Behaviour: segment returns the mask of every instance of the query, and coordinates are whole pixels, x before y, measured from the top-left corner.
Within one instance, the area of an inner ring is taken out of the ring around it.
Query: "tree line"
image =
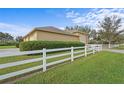
[[[124,43],[124,28],[122,26],[122,19],[119,17],[115,15],[111,16],[105,16],[103,20],[99,21],[97,25],[97,31],[96,29],[92,29],[91,27],[87,25],[85,26],[77,26],[79,25],[73,26],[66,26],[65,29],[66,31],[70,31],[74,30],[88,33],[89,37],[88,35],[89,39],[89,43],[100,43],[104,44],[119,43]]]
[[[17,44],[23,40],[22,37],[23,36],[17,36],[15,39],[11,34],[7,33],[0,32],[0,45],[16,45]]]
[[[88,34],[89,42],[90,43],[98,44],[97,43],[103,44],[120,43],[124,43],[124,27],[122,25],[122,19],[119,17],[114,15],[112,16],[105,16],[103,20],[99,21],[97,25],[97,31],[95,28],[91,28],[91,27],[87,25],[83,26],[75,25],[77,26],[67,26],[65,27],[65,31],[70,31],[74,30],[84,32]],[[0,45],[3,45],[1,44],[6,45],[4,44],[8,45],[8,41],[9,43],[11,42],[15,42],[19,43],[19,42],[23,41],[22,36],[18,36],[15,38],[11,35],[8,33],[6,33],[0,32]]]

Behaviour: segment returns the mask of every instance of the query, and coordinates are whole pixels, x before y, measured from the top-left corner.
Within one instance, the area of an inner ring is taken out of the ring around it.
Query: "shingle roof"
[[[39,30],[52,32],[59,33],[72,35],[72,34],[64,30],[62,30],[58,28],[51,26],[47,26],[43,27],[36,27],[35,30]]]
[[[60,29],[52,26],[46,26],[44,27],[36,27],[35,29],[43,30],[54,31],[64,31]]]
[[[52,26],[46,26],[44,27],[38,27],[34,28],[34,30],[30,32],[25,36],[23,38],[27,36],[33,32],[37,30],[40,31],[45,31],[50,32],[63,34],[68,35],[76,36],[78,35],[73,35],[71,31],[70,32],[68,31],[62,30]]]

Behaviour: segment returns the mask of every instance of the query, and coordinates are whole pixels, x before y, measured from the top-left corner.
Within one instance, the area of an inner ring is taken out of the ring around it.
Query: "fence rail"
[[[5,68],[17,66],[22,65],[29,63],[31,63],[40,61],[44,62],[42,64],[38,66],[32,67],[17,71],[8,73],[6,74],[0,75],[0,80],[1,80],[13,77],[19,75],[27,73],[33,71],[40,69],[43,69],[43,73],[44,72],[46,71],[48,66],[50,66],[61,63],[67,61],[69,61],[70,59],[71,62],[74,61],[75,58],[80,58],[78,57],[86,56],[90,54],[95,54],[95,52],[103,50],[102,49],[102,45],[97,45],[93,46],[90,45],[83,47],[75,47],[63,48],[51,49],[47,49],[43,48],[43,50],[29,51],[18,53],[18,54],[16,53],[12,55],[7,55],[2,57],[17,56],[31,54],[38,54],[36,53],[42,54],[42,57],[40,58],[31,59],[19,61],[9,63],[1,64],[0,65],[0,69],[5,69]],[[47,59],[59,57],[66,56],[68,56],[69,55],[70,57],[62,59],[63,60],[59,60],[47,63]],[[47,53],[53,52],[57,52],[58,51],[70,51],[69,53],[65,53],[53,55],[47,56]],[[76,49],[80,49],[79,51],[75,51]],[[75,55],[75,54],[79,54],[80,55]]]
[[[120,44],[87,44],[91,46],[101,45],[102,47],[102,49],[107,49],[119,47],[119,46],[124,45],[124,43]]]

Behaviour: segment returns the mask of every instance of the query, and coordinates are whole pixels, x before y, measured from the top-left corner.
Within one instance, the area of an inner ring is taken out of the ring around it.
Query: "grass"
[[[119,47],[113,48],[115,49],[124,50],[124,45],[120,45]]]
[[[37,62],[29,63],[17,66],[9,67],[8,68],[0,69],[0,75],[6,74],[12,72],[25,69],[26,68],[32,67],[35,66],[42,65],[42,61]],[[6,57],[0,58],[0,64],[9,63],[10,63],[18,61],[30,59],[43,57],[41,56],[43,55],[29,55],[31,56],[27,55],[22,55],[24,56],[18,56]],[[62,59],[70,57],[70,55],[66,56],[65,56],[54,58],[48,59],[47,62],[51,62]],[[60,54],[65,53],[71,52],[70,51],[66,51],[64,52],[58,52],[47,54],[47,56]]]
[[[16,83],[23,84],[40,84],[54,84],[52,83],[59,84],[63,83],[66,84],[70,84],[91,83],[89,84],[97,83],[95,84],[104,83],[124,83],[124,56],[123,54],[107,52],[104,51],[104,52],[97,53],[97,54],[86,57],[83,58],[83,57],[76,60],[73,63],[69,64],[62,65],[58,66],[53,69],[49,70],[46,72],[37,74],[37,75],[32,76],[29,78],[22,80],[17,81]]]
[[[27,56],[29,55],[23,55],[25,56],[20,56],[8,57],[0,58],[0,64],[9,63],[10,63],[23,60],[29,59],[36,58],[40,57],[40,55],[33,55]],[[35,66],[39,64],[38,62],[33,62],[35,63],[30,63],[22,65],[11,67],[6,68],[2,69],[0,69],[0,75],[9,73],[10,72],[14,72],[15,71],[24,69],[30,67]]]
[[[0,49],[5,49],[12,48],[16,48],[16,46],[0,46]]]

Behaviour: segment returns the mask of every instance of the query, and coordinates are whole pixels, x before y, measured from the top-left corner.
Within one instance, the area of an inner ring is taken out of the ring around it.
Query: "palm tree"
[[[97,30],[91,29],[91,27],[87,25],[85,26],[81,26],[75,25],[77,26],[67,26],[65,27],[65,31],[70,31],[74,30],[87,33],[89,38],[95,38],[96,32],[96,31]]]

